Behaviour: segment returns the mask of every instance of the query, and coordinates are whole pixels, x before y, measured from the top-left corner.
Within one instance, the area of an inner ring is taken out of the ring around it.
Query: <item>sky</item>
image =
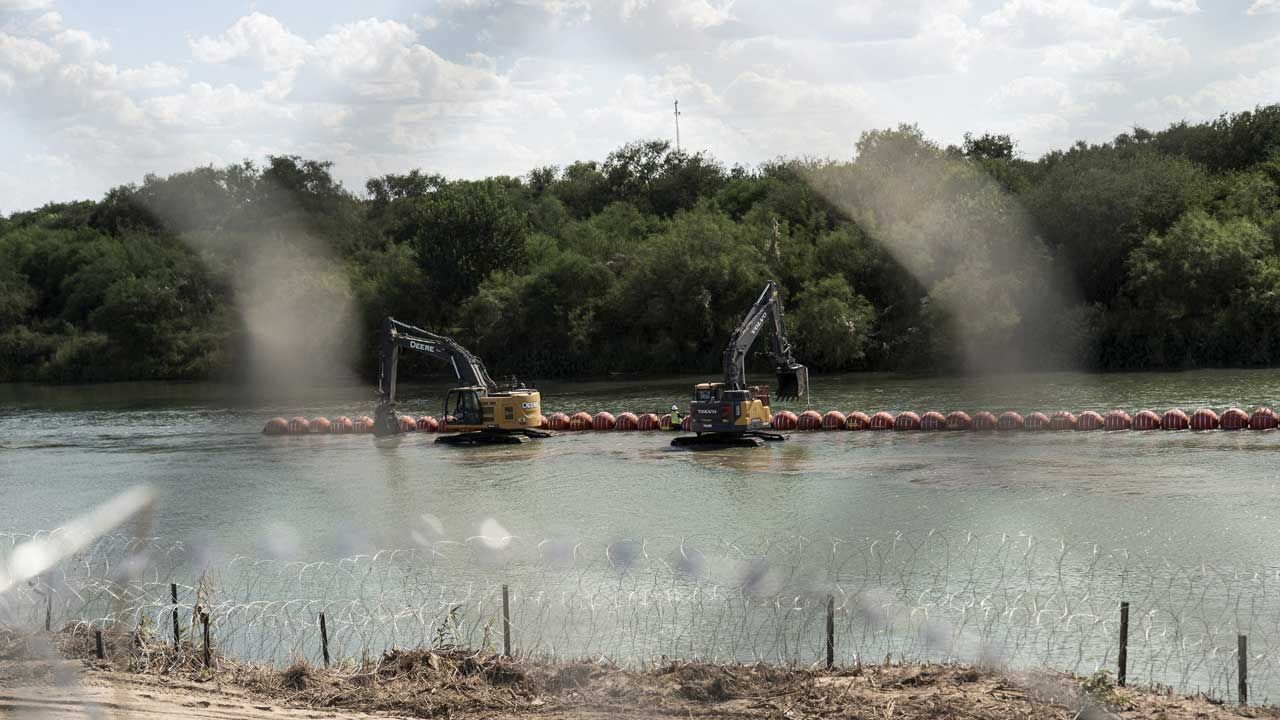
[[[0,214],[37,207],[47,202],[101,197],[108,188],[202,165],[221,165],[283,153],[334,161],[334,175],[358,194],[369,177],[419,168],[457,178],[526,173],[536,167],[597,159],[632,139],[675,138],[673,102],[678,99],[680,142],[687,151],[706,151],[727,164],[752,165],[781,156],[849,158],[862,131],[912,122],[941,143],[959,143],[966,131],[1009,133],[1028,159],[1079,140],[1103,141],[1136,125],[1154,129],[1180,119],[1195,121],[1280,101],[1280,0],[789,0],[454,0],[342,3],[290,0],[209,3],[0,0]]]

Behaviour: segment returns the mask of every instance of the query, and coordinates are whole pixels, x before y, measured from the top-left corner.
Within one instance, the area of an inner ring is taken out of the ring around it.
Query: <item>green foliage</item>
[[[768,278],[779,282],[788,301],[788,322],[800,359],[818,370],[993,368],[1009,364],[1130,368],[1280,363],[1280,105],[1154,130],[1135,128],[1101,144],[1081,144],[1034,159],[1021,157],[1012,136],[970,132],[960,146],[942,147],[912,125],[869,131],[856,140],[851,160],[776,159],[754,168],[724,166],[704,153],[680,152],[661,139],[627,143],[605,157],[477,181],[452,180],[423,168],[369,179],[360,198],[341,187],[327,162],[292,156],[191,170],[113,188],[97,201],[55,203],[0,219],[0,380],[83,381],[147,378],[202,378],[242,371],[250,326],[266,304],[301,303],[312,309],[353,301],[363,334],[356,362],[370,375],[380,320],[385,314],[457,336],[480,354],[494,372],[536,378],[614,372],[715,372],[727,337]],[[247,296],[239,289],[246,277],[265,275],[274,281]],[[405,358],[411,369],[444,371],[419,358]]]

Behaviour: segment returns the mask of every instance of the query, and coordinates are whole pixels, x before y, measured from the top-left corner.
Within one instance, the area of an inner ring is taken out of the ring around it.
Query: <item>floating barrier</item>
[[[1162,429],[1169,431],[1176,431],[1185,430],[1190,427],[1190,420],[1186,413],[1180,409],[1170,409],[1163,414],[1161,420]]]
[[[1076,423],[1076,431],[1096,431],[1105,428],[1105,420],[1101,415],[1094,411],[1084,411],[1078,417]]]
[[[846,415],[846,420],[845,424],[846,430],[855,431],[861,431],[869,429],[871,424],[871,420],[869,416],[862,412],[858,411],[852,411]]]
[[[771,427],[776,430],[793,430],[797,428],[799,423],[798,415],[790,411],[784,410],[774,415],[771,423]]]
[[[1131,416],[1124,410],[1114,409],[1102,414],[1092,410],[1083,411],[1078,416],[1069,411],[1055,411],[1052,415],[1033,411],[1024,416],[1014,411],[1005,411],[998,416],[988,411],[977,411],[971,416],[963,411],[943,412],[931,410],[919,415],[908,410],[896,415],[882,410],[870,416],[863,412],[830,410],[824,413],[809,408],[798,414],[784,409],[773,415],[771,426],[774,430],[829,431],[999,431],[1152,431],[1272,430],[1280,428],[1280,416],[1270,407],[1257,407],[1250,412],[1230,407],[1220,415],[1210,408],[1200,408],[1189,414],[1182,409],[1172,408],[1160,413],[1143,409]],[[671,414],[621,412],[618,416],[604,410],[592,414],[580,411],[570,415],[560,412],[539,416],[537,427],[558,431],[648,431],[673,429]],[[262,434],[269,435],[347,434],[372,432],[373,420],[367,416],[333,418],[296,416],[291,418],[272,417],[263,425]],[[402,414],[397,418],[402,432],[450,432],[451,416],[437,420],[431,416],[414,417]],[[687,415],[680,419],[679,429],[691,431],[692,418]]]
[[[822,416],[816,410],[805,410],[799,415],[797,428],[802,431],[812,431],[820,429],[822,425]]]
[[[1224,430],[1240,430],[1249,428],[1249,417],[1243,410],[1236,408],[1231,408],[1223,412],[1220,418],[1220,428]]]
[[[1132,425],[1132,430],[1137,431],[1149,431],[1161,428],[1161,419],[1159,415],[1149,410],[1142,410],[1133,416]]]
[[[929,411],[920,416],[920,429],[924,431],[941,431],[946,430],[946,418],[940,412],[934,411]]]

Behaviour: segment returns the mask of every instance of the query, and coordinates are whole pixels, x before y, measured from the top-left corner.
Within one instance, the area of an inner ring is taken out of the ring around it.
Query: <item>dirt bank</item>
[[[453,649],[393,651],[366,663],[325,669],[299,663],[284,670],[242,664],[216,658],[213,671],[201,668],[199,654],[120,638],[107,640],[107,661],[97,661],[84,638],[62,637],[53,646],[73,659],[39,657],[39,653],[10,651],[0,654],[0,715],[27,718],[348,718],[391,717],[512,718],[750,718],[874,718],[878,720],[1078,718],[1143,718],[1166,720],[1222,718],[1280,718],[1276,709],[1244,708],[1147,690],[1119,689],[1103,678],[1086,679],[1055,673],[1014,673],[952,665],[878,665],[826,671],[755,666],[670,663],[644,671],[623,670],[603,663],[511,661],[489,654]]]

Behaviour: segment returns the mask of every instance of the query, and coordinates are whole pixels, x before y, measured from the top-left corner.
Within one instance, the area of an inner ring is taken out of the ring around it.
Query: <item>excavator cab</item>
[[[485,422],[481,405],[481,393],[479,388],[456,388],[448,391],[445,401],[444,410],[444,417],[453,418],[452,425],[471,426],[481,426]]]
[[[776,397],[781,400],[795,400],[807,395],[808,379],[808,371],[806,366],[796,363],[792,363],[785,366],[780,366],[777,371],[777,386]]]

